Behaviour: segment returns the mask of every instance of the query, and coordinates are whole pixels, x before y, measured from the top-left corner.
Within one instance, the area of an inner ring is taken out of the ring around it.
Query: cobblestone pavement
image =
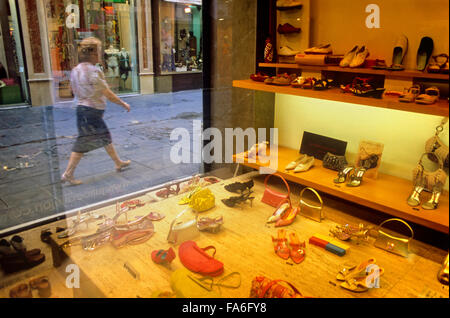
[[[72,146],[77,135],[75,111],[75,105],[68,103],[53,106],[0,110],[0,189],[0,231],[9,228],[66,211],[137,191],[200,172],[202,168],[200,164],[173,164],[170,159],[170,148],[177,141],[170,141],[170,134],[174,128],[187,128],[192,134],[193,120],[202,120],[202,90],[194,90],[172,93],[133,96],[123,98],[131,105],[132,111],[128,113],[117,105],[108,104],[104,118],[111,132],[114,145],[121,159],[132,161],[130,168],[119,173],[115,171],[113,162],[103,149],[97,149],[87,154],[81,161],[75,173],[76,178],[83,180],[83,185],[78,186],[60,185],[60,177],[67,165]]]

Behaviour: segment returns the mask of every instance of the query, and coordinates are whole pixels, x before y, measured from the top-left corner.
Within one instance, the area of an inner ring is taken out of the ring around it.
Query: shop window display
[[[160,52],[160,68],[162,73],[179,72],[193,72],[202,70],[202,41],[201,37],[202,31],[202,4],[201,0],[187,1],[172,1],[160,0],[159,4]]]
[[[73,98],[69,82],[70,71],[78,64],[77,47],[81,40],[88,37],[95,37],[101,40],[104,51],[103,61],[98,65],[103,71],[109,85],[114,92],[119,93],[137,92],[139,89],[136,41],[135,0],[116,0],[112,1],[86,0],[73,1],[59,0],[46,0],[46,9],[52,68],[56,92],[56,98]]]

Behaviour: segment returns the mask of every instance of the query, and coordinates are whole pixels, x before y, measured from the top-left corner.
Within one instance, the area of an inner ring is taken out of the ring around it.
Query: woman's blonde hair
[[[97,38],[93,37],[89,37],[84,39],[79,43],[78,54],[78,58],[80,63],[85,62],[92,62],[94,56],[96,59],[100,59],[101,55],[102,46],[102,42]]]

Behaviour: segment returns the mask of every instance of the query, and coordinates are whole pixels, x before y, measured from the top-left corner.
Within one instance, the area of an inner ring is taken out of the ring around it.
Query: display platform
[[[324,206],[325,220],[319,223],[299,215],[290,226],[283,227],[289,233],[295,231],[301,240],[306,242],[306,258],[301,264],[295,264],[290,260],[283,260],[275,254],[271,236],[276,236],[278,228],[266,223],[267,218],[274,213],[274,209],[261,201],[264,190],[264,176],[253,172],[208,186],[216,198],[216,207],[199,215],[213,217],[222,215],[225,221],[219,233],[199,232],[195,240],[199,247],[214,245],[217,251],[215,258],[223,262],[225,271],[218,279],[233,272],[240,272],[242,282],[239,288],[235,289],[213,287],[214,291],[224,298],[249,298],[252,279],[259,275],[263,275],[273,279],[281,279],[291,282],[306,296],[321,298],[382,298],[449,297],[448,288],[438,282],[436,275],[447,252],[414,240],[411,243],[411,254],[405,258],[375,247],[373,237],[359,243],[351,241],[344,243],[350,246],[345,256],[340,257],[321,248],[308,243],[309,238],[316,233],[326,236],[336,224],[359,224],[360,220],[328,205],[325,199]],[[165,215],[164,219],[153,222],[155,233],[148,241],[139,245],[129,246],[117,249],[109,243],[94,251],[85,251],[79,246],[74,246],[64,249],[67,258],[61,262],[60,266],[48,272],[52,283],[52,297],[107,297],[144,298],[151,297],[156,292],[171,291],[170,276],[177,269],[184,267],[178,258],[178,245],[169,244],[166,240],[170,224],[177,214],[186,207],[177,204],[183,194],[137,208],[128,213],[128,220],[154,212],[158,212]],[[376,258],[377,264],[384,269],[385,273],[380,279],[380,288],[375,288],[363,293],[353,293],[340,287],[335,277],[343,263],[358,263],[369,258]],[[253,194],[255,198],[252,205],[248,201],[232,209],[224,205],[220,200],[236,195],[225,190],[224,185],[239,181],[243,181],[254,178]],[[153,250],[167,249],[173,245],[176,256],[170,267],[159,265],[153,262],[150,255]],[[80,288],[69,289],[64,285],[70,272],[65,272],[70,264],[76,264],[80,270]],[[112,217],[115,213],[115,204],[93,212]],[[298,195],[301,188],[293,185],[291,197],[294,205],[298,205]],[[139,273],[139,279],[135,279],[124,267],[125,261]],[[8,297],[9,286],[1,290],[1,297]],[[52,240],[61,245],[64,240],[58,240],[54,235]],[[78,235],[86,235],[91,232],[85,231]],[[96,227],[91,225],[90,231],[95,231]],[[273,187],[277,189],[276,182]]]

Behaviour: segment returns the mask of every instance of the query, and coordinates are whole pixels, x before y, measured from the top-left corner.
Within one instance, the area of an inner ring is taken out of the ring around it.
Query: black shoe
[[[417,69],[420,71],[424,71],[426,68],[429,60],[432,54],[434,48],[434,44],[433,40],[429,37],[423,37],[420,43],[419,50],[418,48],[417,55]]]
[[[224,188],[228,191],[234,193],[242,193],[248,189],[249,191],[254,185],[253,179],[250,179],[252,180],[243,183],[239,182],[231,183],[233,184],[225,185]]]

